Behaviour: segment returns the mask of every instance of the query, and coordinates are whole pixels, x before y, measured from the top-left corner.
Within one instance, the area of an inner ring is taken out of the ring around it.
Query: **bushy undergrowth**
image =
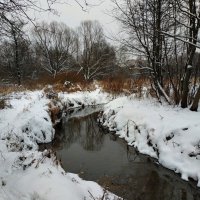
[[[56,92],[64,91],[65,92],[73,92],[87,90],[92,90],[93,88],[91,81],[86,81],[81,75],[77,75],[77,73],[75,72],[71,72],[69,73],[65,73],[59,74],[55,77],[45,74],[37,79],[33,80],[25,80],[23,81],[21,86],[16,85],[14,84],[0,85],[0,94],[8,94],[14,92],[21,92],[27,90],[31,90],[31,91],[44,89],[47,85],[51,85]]]
[[[91,91],[95,89],[96,85],[98,85],[106,92],[113,94],[113,95],[124,94],[128,95],[133,93],[137,94],[138,97],[142,97],[144,93],[144,89],[148,90],[148,93],[155,97],[154,91],[151,88],[150,80],[146,77],[131,78],[127,78],[127,76],[119,76],[109,77],[106,79],[93,82],[94,81],[89,81],[85,80],[83,76],[79,75],[75,72],[69,72],[67,73],[58,74],[56,77],[54,77],[46,74],[38,79],[34,80],[24,80],[22,86],[12,85],[8,85],[0,86],[0,94],[8,94],[12,92],[19,92],[27,90],[38,90],[44,89],[44,93],[49,93],[49,89],[55,92],[67,92],[86,91]]]

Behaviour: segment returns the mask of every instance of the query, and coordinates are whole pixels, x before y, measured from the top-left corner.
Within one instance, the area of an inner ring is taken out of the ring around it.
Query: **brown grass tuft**
[[[50,104],[49,102],[49,106],[48,104],[51,119],[52,123],[55,124],[56,122],[57,119],[58,121],[61,112],[61,108],[60,107],[53,104],[53,102],[51,102]]]

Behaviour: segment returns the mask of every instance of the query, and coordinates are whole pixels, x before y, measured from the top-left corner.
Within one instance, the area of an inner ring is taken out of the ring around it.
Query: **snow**
[[[26,146],[26,148],[30,148],[37,149],[37,143],[46,143],[52,141],[54,134],[54,130],[52,126],[51,120],[48,113],[48,106],[49,100],[46,99],[41,91],[40,92],[36,92],[26,93],[19,93],[14,96],[16,97],[11,97],[10,103],[12,107],[11,109],[5,109],[1,111],[0,120],[0,128],[1,132],[0,137],[1,140],[6,140],[10,150],[13,148],[22,148],[22,144]]]
[[[104,126],[108,127],[110,131],[115,131],[117,135],[127,141],[129,145],[132,145],[138,149],[141,153],[146,154],[157,159],[160,164],[176,172],[181,174],[182,179],[186,180],[190,177],[198,181],[198,186],[200,186],[200,136],[199,132],[200,128],[200,112],[192,112],[188,109],[182,109],[178,107],[174,107],[167,105],[160,105],[154,100],[145,99],[139,100],[131,96],[127,97],[120,97],[106,105],[101,120]]]
[[[194,68],[191,66],[193,65],[188,65],[187,68],[188,69]]]
[[[85,181],[80,178],[75,174],[67,173],[63,170],[59,162],[53,152],[45,150],[44,152],[38,152],[38,143],[46,143],[52,141],[55,133],[53,127],[48,111],[48,106],[51,100],[47,99],[43,91],[31,92],[15,93],[8,95],[10,106],[0,111],[0,193],[0,200],[37,200],[53,200],[57,199],[62,200],[71,199],[75,200],[90,199],[102,199],[103,194],[105,198],[114,199],[119,199],[116,196],[106,191],[95,182]],[[59,94],[62,103],[71,102],[76,102],[83,103],[92,104],[106,103],[109,100],[108,95],[101,93],[98,99],[99,89],[92,92],[86,92],[70,94]],[[91,99],[86,96],[91,96]]]
[[[38,143],[47,143],[53,140],[55,134],[52,123],[50,118],[49,107],[52,103],[66,109],[103,104],[103,114],[100,120],[104,126],[108,127],[110,131],[114,131],[120,137],[125,139],[129,145],[132,145],[142,153],[157,159],[160,164],[180,174],[185,181],[190,177],[198,181],[198,186],[200,186],[200,112],[192,112],[188,109],[159,104],[156,100],[148,99],[146,92],[143,99],[138,99],[134,95],[124,96],[119,96],[115,99],[110,95],[101,91],[98,86],[94,91],[89,91],[69,93],[65,93],[61,92],[57,94],[56,99],[48,99],[43,91],[15,93],[8,95],[8,107],[0,111],[0,200],[8,200],[13,199],[27,200],[38,199],[36,200],[71,199],[75,200],[84,199],[101,199],[105,192],[97,183],[82,180],[76,174],[66,173],[62,168],[54,153],[50,151],[38,152]],[[118,198],[112,194],[106,191],[105,198],[114,199]]]
[[[21,161],[19,159],[15,161],[15,166],[12,166],[2,180],[4,180],[6,185],[0,187],[0,199],[20,199],[24,200],[31,199],[42,199],[53,200],[57,199],[61,200],[70,199],[91,199],[90,192],[94,197],[99,198],[103,196],[103,190],[100,186],[93,182],[85,181],[79,178],[76,174],[66,173],[52,160],[45,156],[45,152],[32,152],[28,154],[26,153],[23,154],[25,160]],[[31,163],[33,164],[29,167],[25,168],[20,167],[20,163],[23,166],[30,164]],[[9,160],[9,157],[6,157],[6,160]],[[10,158],[11,161],[14,158]],[[4,163],[7,165],[10,163]],[[13,172],[10,174],[11,170]]]
[[[81,91],[72,93],[62,93],[62,92],[58,94],[58,98],[61,102],[63,106],[64,105],[67,107],[69,107],[69,103],[73,104],[73,107],[78,107],[82,106],[83,103],[85,105],[83,106],[104,104],[107,103],[110,99],[111,101],[112,97],[106,93],[102,92],[100,88],[97,87],[96,90],[92,91],[93,92],[88,91],[82,92]]]

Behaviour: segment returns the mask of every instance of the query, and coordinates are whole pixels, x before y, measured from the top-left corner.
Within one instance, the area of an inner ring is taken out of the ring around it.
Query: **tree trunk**
[[[200,85],[199,87],[196,94],[192,105],[190,109],[192,111],[197,111],[198,109],[199,102],[200,98]]]
[[[16,30],[15,32],[14,28],[12,28],[12,32],[15,45],[15,65],[17,73],[17,82],[20,87],[21,83],[21,74],[19,62],[19,51],[18,40],[16,34]]]
[[[161,96],[165,97],[164,93],[162,92],[165,91],[160,89],[163,88],[163,80],[161,64],[162,56],[162,44],[161,25],[161,19],[162,15],[161,10],[161,5],[162,1],[160,0],[156,0],[154,3],[154,7],[153,24],[153,50],[152,63],[152,67],[154,72],[153,79],[155,88],[157,91],[159,96]]]
[[[189,82],[192,72],[192,67],[188,67],[186,73],[183,83],[183,90],[181,102],[181,106],[182,108],[186,108],[188,105],[188,100],[189,86]]]
[[[190,21],[189,36],[189,43],[190,41],[188,48],[188,58],[187,62],[186,67],[185,77],[183,81],[183,87],[181,105],[182,108],[186,108],[188,105],[188,100],[189,86],[189,82],[192,72],[193,59],[196,51],[196,47],[198,35],[200,23],[199,19],[195,19],[197,18],[196,15],[197,10],[196,5],[196,1],[194,0],[189,0],[189,13],[191,13],[189,17],[190,17]]]
[[[156,40],[155,49],[156,69],[158,77],[158,81],[162,88],[163,87],[163,83],[162,66],[161,62],[162,60],[162,43],[161,26],[161,20],[162,16],[161,9],[161,5],[162,1],[160,0],[158,0],[156,4],[156,19],[155,32]]]

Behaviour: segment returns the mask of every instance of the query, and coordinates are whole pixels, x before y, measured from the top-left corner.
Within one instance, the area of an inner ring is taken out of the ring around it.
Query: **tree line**
[[[38,76],[38,73],[48,73],[54,77],[61,72],[72,70],[82,74],[87,81],[95,78],[99,78],[107,75],[112,72],[112,68],[116,62],[115,50],[106,40],[103,32],[103,28],[98,21],[83,21],[77,29],[73,30],[63,23],[53,22],[49,23],[43,22],[36,24],[29,34],[25,33],[24,24],[21,22],[8,26],[7,33],[1,41],[0,60],[0,69],[3,77],[12,78],[16,80],[19,85],[21,84],[23,78],[27,78]]]
[[[49,23],[43,22],[36,24],[34,20],[29,13],[32,12],[57,12],[53,9],[53,5],[57,3],[67,4],[67,1],[53,0],[44,0],[42,6],[40,0],[11,0],[4,0],[0,2],[0,32],[1,38],[0,43],[1,47],[0,52],[0,77],[5,81],[15,81],[19,86],[24,79],[37,77],[43,73],[48,73],[54,77],[66,70],[73,70],[77,72],[77,74],[82,74],[87,81],[95,78],[99,78],[111,72],[110,66],[115,64],[115,54],[114,47],[107,42],[104,35],[102,26],[96,21],[86,21],[81,23],[79,27],[75,30],[68,27],[64,23],[52,22]],[[80,11],[87,11],[88,7],[96,6],[102,1],[98,0],[94,3],[90,5],[90,0],[73,0],[73,3],[78,5],[81,8]],[[33,28],[29,28],[31,23]],[[28,28],[32,30],[27,31]]]

